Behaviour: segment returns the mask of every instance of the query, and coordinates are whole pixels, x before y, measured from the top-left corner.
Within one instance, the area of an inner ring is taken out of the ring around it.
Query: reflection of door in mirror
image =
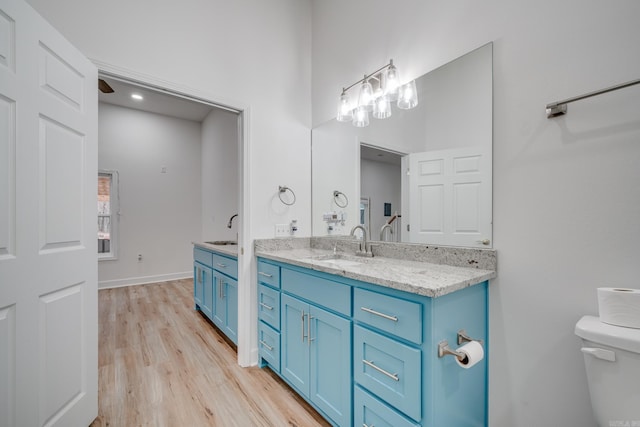
[[[409,197],[403,208],[407,213],[404,220],[411,226],[403,240],[418,243],[475,247],[482,247],[490,244],[491,228],[491,162],[489,158],[491,153],[478,147],[413,153],[408,155],[409,171]]]

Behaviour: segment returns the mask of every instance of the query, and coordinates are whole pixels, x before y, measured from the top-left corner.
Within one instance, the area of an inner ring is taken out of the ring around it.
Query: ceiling
[[[403,156],[398,153],[390,151],[386,151],[381,149],[363,144],[361,144],[360,149],[361,159],[363,159],[385,163],[388,163],[393,165],[400,166],[401,164],[401,157]]]
[[[122,81],[101,76],[100,78],[106,81],[113,89],[113,93],[105,93],[99,92],[99,101],[102,102],[139,110],[175,117],[198,122],[202,122],[211,111],[216,108],[214,106],[180,97],[176,95],[155,90]],[[140,94],[143,98],[142,100],[135,100],[130,97],[132,93]]]

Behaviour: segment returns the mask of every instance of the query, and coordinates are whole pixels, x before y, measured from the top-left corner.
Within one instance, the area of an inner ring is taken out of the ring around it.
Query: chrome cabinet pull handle
[[[261,345],[268,349],[269,351],[273,351],[273,347],[269,346],[267,343],[262,340],[259,341]]]
[[[226,268],[227,266],[226,264],[216,263],[217,266],[221,268]]]
[[[263,307],[267,309],[268,310],[273,310],[273,307],[266,304],[262,302],[258,303]]]
[[[398,321],[398,317],[394,316],[392,316],[382,313],[379,312],[366,307],[361,307],[361,310],[378,316],[396,322]]]
[[[259,270],[258,274],[264,276],[268,278],[272,278],[273,276],[270,274],[260,271]]]
[[[397,374],[392,374],[381,368],[375,365],[373,361],[369,361],[364,359],[361,361],[368,366],[369,366],[381,373],[391,378],[396,381],[400,380]]]
[[[223,288],[224,288],[225,284],[225,283],[223,280],[219,279],[218,278],[219,284],[218,288],[219,290],[218,294],[220,299],[224,299],[225,296]]]
[[[307,316],[307,337],[308,345],[310,345],[312,340],[313,342],[315,339],[316,338],[311,338],[310,331],[311,333],[311,319],[314,319],[314,317],[309,314],[311,313],[308,313]]]
[[[305,331],[304,324],[305,315],[304,310],[302,310],[301,319],[301,329],[302,336],[301,338],[303,343],[305,338],[306,337],[304,331]]]

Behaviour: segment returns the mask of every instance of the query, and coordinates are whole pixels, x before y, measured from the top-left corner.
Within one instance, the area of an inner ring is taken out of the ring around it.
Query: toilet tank
[[[584,355],[584,359],[593,411],[599,427],[640,427],[640,329],[636,329],[610,325],[602,322],[595,316],[584,316],[576,323],[575,332],[583,341],[581,350]]]

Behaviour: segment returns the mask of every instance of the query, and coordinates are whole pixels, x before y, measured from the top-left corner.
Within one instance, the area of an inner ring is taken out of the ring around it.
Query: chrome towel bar
[[[640,78],[629,82],[613,86],[600,90],[591,92],[586,94],[547,104],[546,109],[547,118],[551,118],[566,114],[567,112],[567,104],[576,101],[624,88],[635,85],[640,83]]]

